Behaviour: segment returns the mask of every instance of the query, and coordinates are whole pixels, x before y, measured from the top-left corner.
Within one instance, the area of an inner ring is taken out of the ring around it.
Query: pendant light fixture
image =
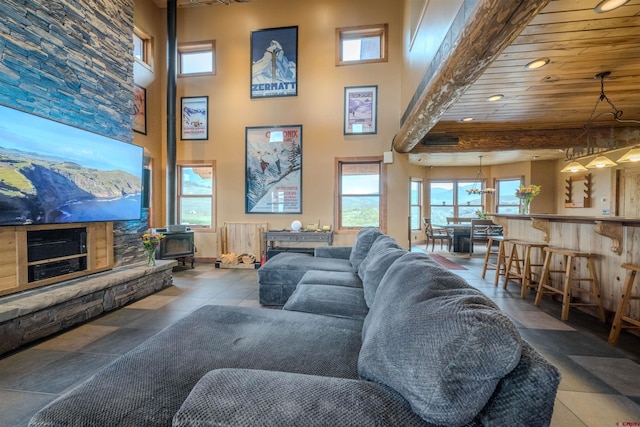
[[[494,194],[496,190],[493,188],[482,188],[483,183],[485,180],[482,171],[482,154],[479,157],[479,168],[476,182],[474,182],[472,188],[465,191],[469,194]],[[477,188],[478,183],[480,183],[480,188]]]
[[[578,162],[577,161],[573,161],[566,166],[561,170],[561,172],[566,173],[571,173],[584,172],[588,170],[587,168]]]
[[[588,169],[613,167],[618,164],[603,154],[618,149],[617,142],[615,141],[613,127],[611,129],[611,136],[608,145],[603,147],[592,143],[590,139],[590,134],[593,121],[603,115],[608,114],[612,115],[616,122],[625,123],[635,123],[640,124],[639,120],[623,120],[622,117],[623,112],[617,108],[613,102],[606,95],[604,89],[604,80],[611,74],[608,70],[597,75],[593,78],[600,79],[601,89],[600,94],[585,125],[583,126],[584,130],[578,138],[586,137],[586,147],[582,146],[572,146],[567,149],[566,160],[571,162],[560,171],[563,172],[583,172]],[[625,162],[640,161],[640,148],[636,147],[628,153],[621,157],[618,161]],[[596,114],[597,108],[603,100],[611,107],[611,110]],[[597,156],[585,166],[575,161],[578,158],[585,157],[595,155]]]
[[[619,163],[634,162],[640,162],[640,146],[636,146],[633,148],[620,158],[616,161]]]

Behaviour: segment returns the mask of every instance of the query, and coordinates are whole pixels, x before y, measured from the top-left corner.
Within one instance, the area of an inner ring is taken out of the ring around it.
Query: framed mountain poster
[[[297,96],[297,50],[298,26],[258,30],[251,33],[251,83],[250,88],[251,98],[258,98],[292,96]]]

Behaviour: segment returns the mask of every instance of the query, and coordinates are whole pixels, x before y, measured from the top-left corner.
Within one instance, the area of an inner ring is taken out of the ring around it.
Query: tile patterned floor
[[[175,271],[173,286],[119,310],[102,316],[88,323],[0,358],[0,427],[25,426],[34,413],[62,393],[88,378],[99,369],[167,326],[204,304],[241,305],[259,307],[255,271],[216,269],[210,264],[196,264],[196,269],[180,268]],[[611,347],[606,342],[609,325],[601,325],[594,317],[572,310],[569,322],[560,321],[560,305],[550,299],[544,301],[540,308],[534,306],[532,293],[524,301],[520,298],[518,285],[510,284],[506,291],[493,285],[493,271],[484,279],[480,278],[481,259],[464,257],[451,258],[468,269],[454,271],[489,296],[517,325],[522,335],[561,370],[563,376],[557,396],[552,427],[637,425],[640,421],[640,338],[623,331],[618,347]]]

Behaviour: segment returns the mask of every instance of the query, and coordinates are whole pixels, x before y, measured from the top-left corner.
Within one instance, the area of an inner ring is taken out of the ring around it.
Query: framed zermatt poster
[[[258,98],[292,96],[297,96],[297,49],[298,27],[294,26],[252,31],[251,36],[251,83],[250,88],[251,98]]]

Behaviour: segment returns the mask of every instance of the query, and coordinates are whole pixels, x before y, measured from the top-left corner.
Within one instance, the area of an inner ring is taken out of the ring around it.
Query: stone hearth
[[[16,349],[26,344],[84,322],[105,312],[111,311],[172,285],[172,267],[178,264],[175,260],[163,261],[158,259],[156,267],[149,267],[141,263],[117,268],[109,271],[77,279],[0,298],[0,354]]]

